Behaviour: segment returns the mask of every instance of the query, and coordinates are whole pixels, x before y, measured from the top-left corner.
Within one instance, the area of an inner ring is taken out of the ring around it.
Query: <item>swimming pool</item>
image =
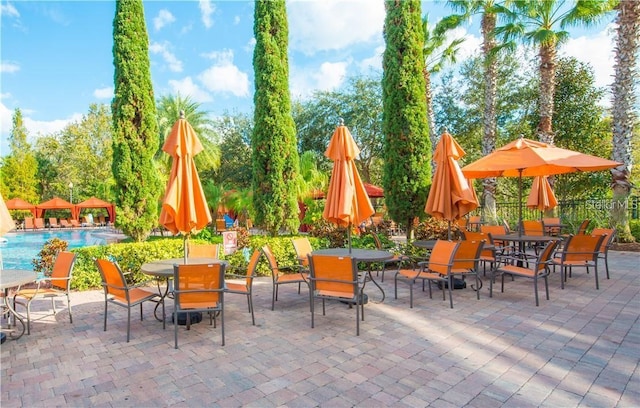
[[[17,232],[9,233],[4,236],[0,243],[0,250],[2,255],[3,267],[6,269],[20,269],[33,270],[32,259],[36,258],[43,246],[47,241],[56,237],[67,242],[70,249],[88,246],[103,245],[107,243],[104,232],[101,234],[99,230],[53,230],[55,231]]]

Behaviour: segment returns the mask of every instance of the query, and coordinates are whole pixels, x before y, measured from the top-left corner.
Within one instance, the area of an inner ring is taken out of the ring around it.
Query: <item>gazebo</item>
[[[81,209],[90,208],[102,208],[106,209],[109,219],[112,224],[115,222],[115,205],[111,203],[102,200],[95,197],[91,197],[91,198],[80,203],[76,204],[76,211],[75,218],[79,218]]]

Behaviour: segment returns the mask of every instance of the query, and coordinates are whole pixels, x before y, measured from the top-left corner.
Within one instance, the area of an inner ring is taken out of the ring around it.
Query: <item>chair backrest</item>
[[[187,242],[187,258],[211,258],[218,259],[219,251],[219,244],[198,244],[190,242]]]
[[[272,252],[270,247],[267,245],[262,246],[262,251],[266,258],[268,262],[269,266],[272,272],[272,279],[276,282],[281,273],[276,259]]]
[[[96,264],[101,275],[102,280],[102,284],[106,294],[116,297],[128,302],[128,286],[120,267],[114,262],[104,259],[96,259]]]
[[[262,254],[262,253],[259,249],[255,249],[250,259],[247,267],[246,276],[246,284],[248,287],[251,286],[253,279],[256,275],[257,268],[259,260]]]
[[[52,226],[56,226],[58,225],[57,218],[55,217],[49,217],[49,225]]]
[[[57,254],[51,275],[51,285],[56,288],[69,291],[73,268],[76,260],[76,254],[68,251],[63,251]]]
[[[479,232],[469,231],[463,231],[463,237],[465,241],[476,241],[480,242],[481,241],[494,243],[490,233]],[[494,257],[494,250],[490,249],[485,249],[483,248],[481,252],[481,256]]]
[[[310,242],[308,238],[304,237],[299,237],[301,238],[296,238],[292,239],[293,246],[299,261],[301,265],[307,267],[308,265],[308,256],[313,250]]]
[[[194,309],[213,308],[218,307],[222,301],[224,286],[224,272],[225,266],[222,262],[213,264],[186,264],[174,265],[174,300],[177,308],[182,309],[192,308]]]
[[[459,242],[441,240],[437,240],[431,252],[428,263],[428,267],[430,271],[444,275],[448,275],[451,269],[456,252],[459,246]]]
[[[32,217],[25,217],[24,222],[24,229],[33,229],[34,227],[34,218]]]
[[[595,261],[598,255],[599,249],[603,240],[606,235],[570,235],[564,245],[562,253],[562,261]]]
[[[542,221],[538,220],[523,220],[521,225],[522,229],[524,235],[540,236],[544,235],[544,227]]]
[[[606,235],[601,244],[598,251],[602,253],[606,252],[613,242],[615,235],[615,229],[603,228],[596,228],[590,233],[594,236]]]
[[[310,282],[315,293],[321,292],[325,295],[339,297],[352,298],[358,294],[358,280],[357,261],[348,256],[322,255],[309,256],[310,262]]]
[[[456,223],[461,230],[467,229],[466,228],[468,222],[468,220],[466,217],[462,217],[457,220],[456,219]]]
[[[586,233],[586,230],[589,224],[590,224],[590,220],[588,219],[586,219],[582,221],[577,230],[576,235],[582,235]]]
[[[507,234],[511,233],[511,227],[509,225],[508,221],[505,219],[503,219],[503,225]]]
[[[227,229],[226,223],[224,218],[218,218],[220,219],[216,219],[216,231],[219,232],[226,231]]]
[[[560,242],[559,240],[552,240],[554,241],[549,241],[543,249],[543,250],[539,252],[537,262],[536,260],[536,265],[534,270],[540,273],[548,269],[548,263],[551,259],[555,250]]]
[[[45,223],[43,218],[35,218],[35,228],[43,228],[45,227]]]
[[[452,268],[455,270],[460,270],[460,269],[477,271],[480,256],[485,242],[483,241],[464,240],[462,241],[458,241],[459,245],[455,254]]]
[[[479,228],[481,232],[487,234],[499,235],[503,235],[508,233],[504,225],[483,225]]]

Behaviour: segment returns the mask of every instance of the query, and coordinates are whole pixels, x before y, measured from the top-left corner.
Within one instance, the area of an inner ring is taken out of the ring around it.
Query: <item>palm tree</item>
[[[599,21],[612,7],[612,2],[608,0],[576,0],[572,7],[568,7],[566,0],[548,0],[542,1],[520,0],[511,0],[507,2],[511,7],[506,14],[509,20],[505,26],[496,28],[496,33],[504,36],[505,42],[513,47],[516,39],[521,39],[526,43],[530,43],[539,47],[539,67],[540,89],[539,103],[540,117],[537,131],[539,140],[546,143],[554,143],[552,124],[554,105],[556,57],[557,47],[569,39],[569,34],[564,28],[579,25],[590,26]]]
[[[432,155],[435,149],[438,139],[437,131],[435,128],[435,116],[433,106],[433,98],[431,88],[431,74],[439,72],[447,63],[455,64],[456,60],[456,55],[459,50],[459,45],[465,40],[462,38],[454,39],[448,42],[447,33],[451,30],[457,27],[454,21],[447,19],[442,19],[433,27],[429,24],[428,15],[424,15],[422,21],[425,38],[423,50],[425,61],[425,67],[423,73],[425,81],[425,91],[427,106],[427,115],[430,139],[432,146]],[[432,162],[432,175],[435,171],[435,167]]]
[[[217,169],[220,165],[220,151],[215,141],[216,136],[213,130],[214,121],[210,119],[207,112],[201,110],[200,104],[191,100],[189,96],[184,97],[179,94],[175,95],[166,95],[161,97],[157,103],[158,123],[160,137],[158,149],[155,155],[156,165],[159,169],[161,175],[168,175],[171,166],[170,157],[162,151],[162,147],[174,124],[180,118],[180,112],[184,111],[186,119],[193,128],[198,136],[204,148],[202,152],[195,157],[196,164],[200,174]]]
[[[613,114],[613,159],[624,164],[612,170],[613,182],[613,203],[626,203],[631,191],[630,175],[632,166],[632,141],[633,131],[637,118],[634,87],[637,82],[637,62],[640,43],[640,1],[620,1],[617,7],[617,34],[615,62],[615,80],[612,86],[613,96],[612,110]],[[611,214],[613,223],[622,241],[633,241],[633,237],[630,232],[627,216],[626,206],[613,204]]]
[[[498,67],[497,54],[499,49],[496,39],[496,26],[499,15],[507,10],[504,7],[504,1],[490,0],[449,0],[448,3],[454,10],[461,11],[463,15],[454,15],[446,17],[456,23],[467,21],[475,14],[481,14],[481,30],[483,39],[482,50],[484,62],[484,79],[485,83],[484,94],[483,127],[482,152],[483,156],[492,153],[495,149],[497,135],[496,134],[497,78]],[[495,223],[497,217],[495,196],[497,184],[496,178],[485,178],[483,182],[483,191],[484,213],[490,223]]]

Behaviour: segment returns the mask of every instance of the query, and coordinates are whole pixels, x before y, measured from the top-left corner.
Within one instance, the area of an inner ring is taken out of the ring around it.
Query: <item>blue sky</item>
[[[86,114],[91,103],[110,103],[113,92],[112,22],[115,12],[115,1],[1,1],[0,155],[8,154],[7,141],[12,124],[11,118],[15,108],[21,108],[30,139],[57,131]],[[253,1],[145,1],[144,6],[150,45],[151,74],[156,97],[179,93],[189,96],[214,116],[229,112],[251,112],[253,101]],[[384,48],[383,36],[384,6],[382,0],[298,0],[286,2],[289,24],[290,87],[293,98],[306,98],[316,90],[331,90],[340,87],[349,76],[381,71],[381,58]],[[589,30],[571,29],[572,38],[561,50],[560,55],[571,55],[592,65],[595,70],[597,85],[609,85],[613,74],[612,16]],[[453,35],[466,37],[459,61],[478,51],[481,43],[477,21],[470,26],[459,30]],[[433,21],[450,12],[442,2],[424,1],[422,10]]]

